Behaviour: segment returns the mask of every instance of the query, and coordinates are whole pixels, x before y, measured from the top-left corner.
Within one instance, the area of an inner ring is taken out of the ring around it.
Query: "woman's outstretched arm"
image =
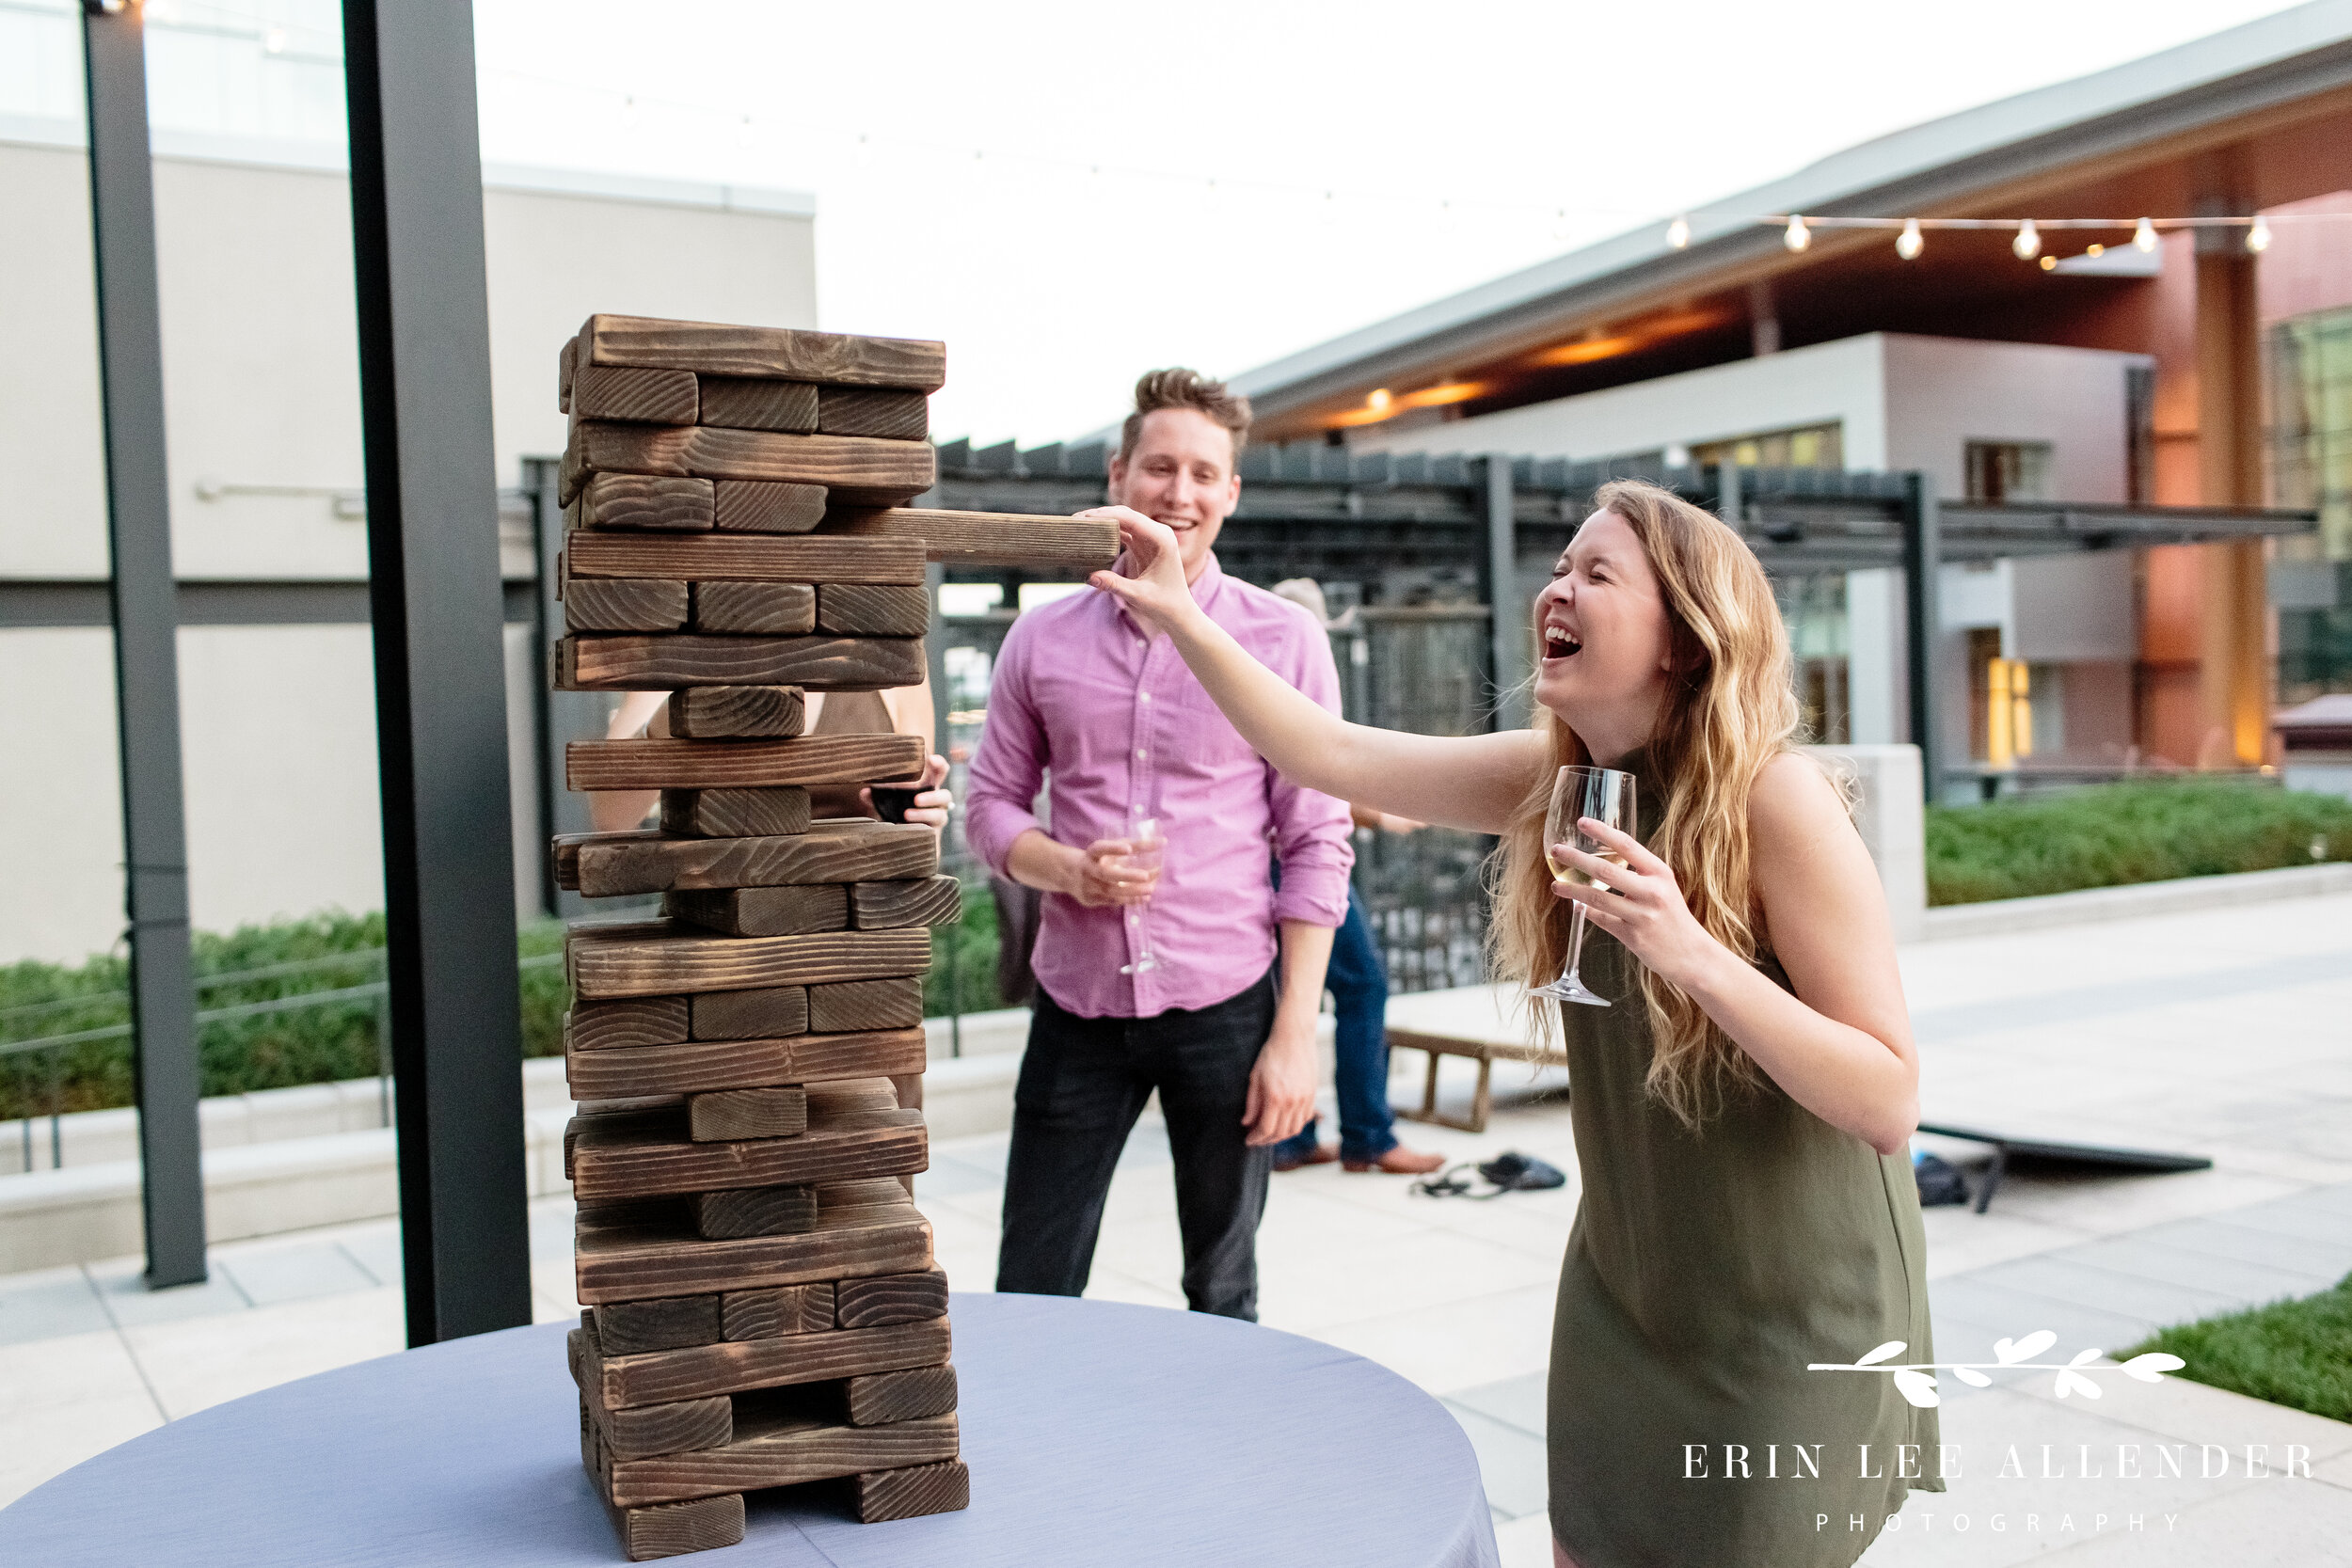
[[[1285,776],[1301,785],[1402,816],[1486,833],[1502,832],[1545,762],[1541,739],[1530,730],[1470,737],[1427,736],[1349,723],[1326,710],[1257,661],[1194,603],[1171,531],[1127,507],[1109,507],[1083,515],[1118,521],[1126,553],[1112,570],[1093,573],[1091,586],[1115,594],[1151,629],[1168,634],[1187,664],[1242,736]]]

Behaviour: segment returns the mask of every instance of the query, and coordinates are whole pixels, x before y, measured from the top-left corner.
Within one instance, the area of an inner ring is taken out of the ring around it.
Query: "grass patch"
[[[2115,1353],[2118,1361],[2154,1350],[2180,1356],[2186,1365],[2174,1375],[2340,1421],[2352,1420],[2352,1275],[2332,1288],[2311,1296],[2210,1318],[2163,1330],[2137,1347]]]
[[[1970,806],[1928,808],[1925,837],[1929,902],[1939,906],[2352,859],[2352,800],[2238,781],[2191,778],[2097,785],[2067,793]]]

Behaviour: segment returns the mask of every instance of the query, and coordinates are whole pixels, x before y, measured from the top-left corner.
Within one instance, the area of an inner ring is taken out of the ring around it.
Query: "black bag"
[[[1565,1175],[1557,1168],[1538,1159],[1513,1151],[1504,1153],[1475,1166],[1479,1176],[1494,1185],[1491,1192],[1472,1192],[1470,1182],[1459,1174],[1473,1167],[1466,1164],[1452,1166],[1439,1175],[1416,1181],[1407,1190],[1414,1194],[1435,1196],[1461,1196],[1488,1200],[1510,1191],[1530,1191],[1558,1188],[1566,1184]]]
[[[1960,1205],[1969,1202],[1968,1189],[1963,1171],[1932,1153],[1923,1153],[1915,1160],[1914,1165],[1919,1203],[1923,1207]]]

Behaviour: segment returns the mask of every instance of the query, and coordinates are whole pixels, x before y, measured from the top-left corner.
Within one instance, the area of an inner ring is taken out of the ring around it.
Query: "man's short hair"
[[[1193,408],[1230,432],[1236,464],[1245,446],[1253,415],[1248,397],[1230,391],[1223,382],[1208,379],[1191,369],[1177,367],[1152,371],[1140,377],[1135,388],[1135,411],[1124,420],[1119,454],[1122,462],[1130,458],[1139,438],[1145,418],[1152,412],[1171,408]]]

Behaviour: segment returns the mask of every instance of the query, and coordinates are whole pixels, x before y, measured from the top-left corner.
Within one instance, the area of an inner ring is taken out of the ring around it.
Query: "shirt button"
[[[1144,692],[1139,694],[1138,701],[1143,704],[1149,704],[1152,699],[1150,693]]]
[[[1132,927],[1138,925],[1138,917],[1131,913],[1127,918],[1127,924]]]
[[[1138,760],[1147,759],[1149,754],[1148,750],[1138,748],[1136,753]]]

